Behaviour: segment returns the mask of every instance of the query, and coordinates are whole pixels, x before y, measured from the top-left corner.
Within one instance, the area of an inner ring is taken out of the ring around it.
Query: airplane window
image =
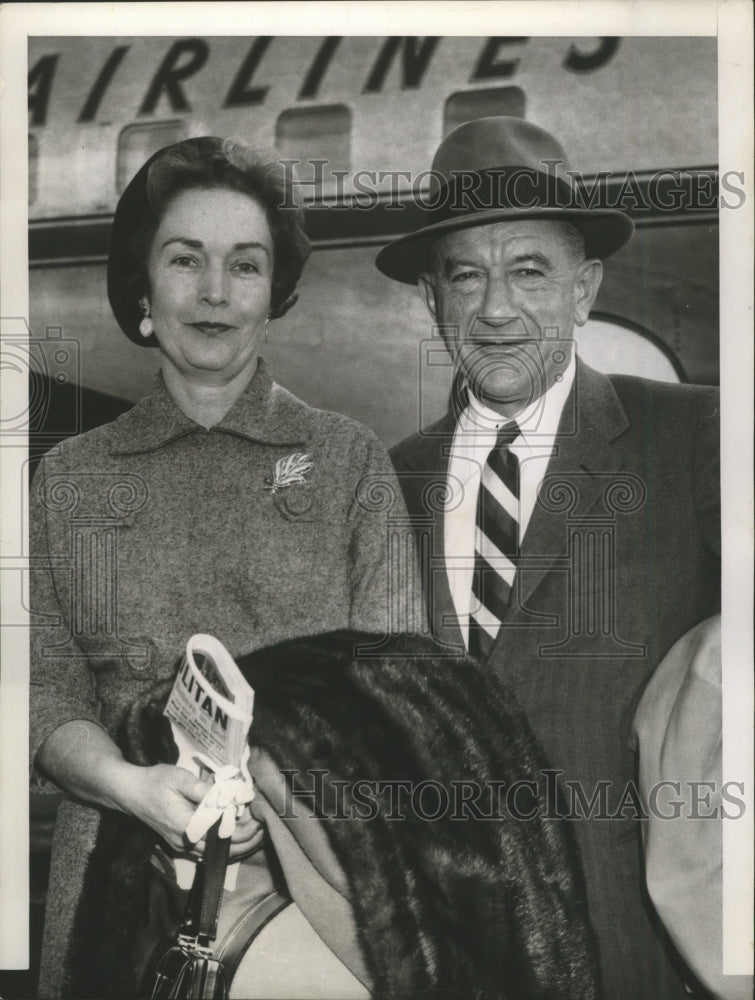
[[[28,134],[28,203],[31,205],[36,201],[38,189],[39,149],[39,144],[36,135]]]
[[[187,138],[186,124],[181,121],[168,121],[128,125],[121,131],[118,141],[117,166],[117,189],[119,196],[136,172],[149,157],[163,147]]]
[[[687,378],[681,364],[668,347],[652,334],[636,326],[627,324],[619,318],[594,313],[583,327],[575,329],[575,337],[580,357],[589,365],[605,373],[631,375],[668,382],[686,382]]]
[[[456,92],[446,100],[444,111],[443,134],[446,134],[462,123],[482,117],[505,115],[517,117],[525,117],[525,94],[518,86],[507,86]]]
[[[322,160],[326,161],[323,178],[327,186],[328,172],[338,170],[349,170],[351,166],[351,131],[352,119],[350,109],[344,105],[325,106],[291,109],[282,112],[276,121],[275,146],[285,158],[300,159],[305,161]]]

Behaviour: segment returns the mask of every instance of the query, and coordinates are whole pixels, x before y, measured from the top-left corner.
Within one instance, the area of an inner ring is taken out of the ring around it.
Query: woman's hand
[[[186,851],[189,845],[185,837],[184,832],[199,803],[211,787],[210,783],[202,781],[186,770],[173,765],[160,764],[149,767],[132,767],[127,773],[121,788],[121,799],[124,810],[133,815],[156,831],[174,851]]]
[[[36,764],[40,771],[69,793],[85,801],[135,816],[153,829],[174,849],[180,852],[192,850],[199,854],[204,850],[204,840],[190,846],[184,836],[184,831],[198,804],[211,786],[184,769],[166,763],[144,768],[126,762],[120,751],[102,728],[87,720],[75,720],[64,724],[53,732],[38,751]],[[254,851],[262,841],[262,828],[246,806],[231,836],[231,858],[235,859]]]
[[[264,835],[264,827],[252,815],[248,804],[244,809],[241,817],[236,819],[236,825],[231,840],[230,859],[236,860],[254,852],[261,846]]]
[[[205,844],[203,839],[193,844],[188,841],[185,830],[198,805],[212,787],[212,783],[197,778],[187,770],[171,765],[160,764],[155,766],[138,768],[129,776],[133,786],[126,791],[127,798],[125,803],[129,811],[153,829],[176,851],[202,854]],[[233,860],[249,853],[260,845],[263,836],[261,824],[252,818],[249,807],[245,806],[241,818],[237,819],[231,838],[230,856]]]

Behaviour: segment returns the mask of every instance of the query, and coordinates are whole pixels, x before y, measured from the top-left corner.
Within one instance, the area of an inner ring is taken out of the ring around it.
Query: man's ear
[[[428,273],[419,276],[417,284],[419,292],[429,311],[434,321],[438,321],[436,298],[432,275]]]
[[[603,272],[602,262],[597,259],[585,260],[579,267],[575,282],[575,324],[581,326],[585,324],[595,301],[602,280]]]

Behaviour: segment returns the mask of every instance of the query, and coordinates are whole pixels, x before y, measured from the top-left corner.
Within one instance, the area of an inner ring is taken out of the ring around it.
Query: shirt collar
[[[306,418],[307,406],[274,382],[267,364],[260,357],[255,373],[243,392],[220,422],[212,427],[211,431],[234,435],[265,444],[290,446],[306,444],[310,435]],[[136,454],[155,450],[172,441],[189,434],[208,433],[207,429],[195,422],[180,409],[168,391],[161,373],[157,374],[152,393],[112,424],[110,449],[112,454]]]
[[[461,416],[459,425],[466,432],[485,434],[498,431],[503,425],[516,421],[520,429],[520,433],[525,443],[531,438],[555,437],[563,409],[574,381],[576,370],[576,359],[574,352],[561,380],[554,382],[544,394],[511,417],[505,417],[482,403],[470,392],[468,396],[468,404]]]

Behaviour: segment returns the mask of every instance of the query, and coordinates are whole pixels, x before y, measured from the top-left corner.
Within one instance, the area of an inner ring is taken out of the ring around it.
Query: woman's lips
[[[188,324],[193,328],[206,335],[215,335],[224,333],[234,328],[230,325],[216,322],[202,321]]]

